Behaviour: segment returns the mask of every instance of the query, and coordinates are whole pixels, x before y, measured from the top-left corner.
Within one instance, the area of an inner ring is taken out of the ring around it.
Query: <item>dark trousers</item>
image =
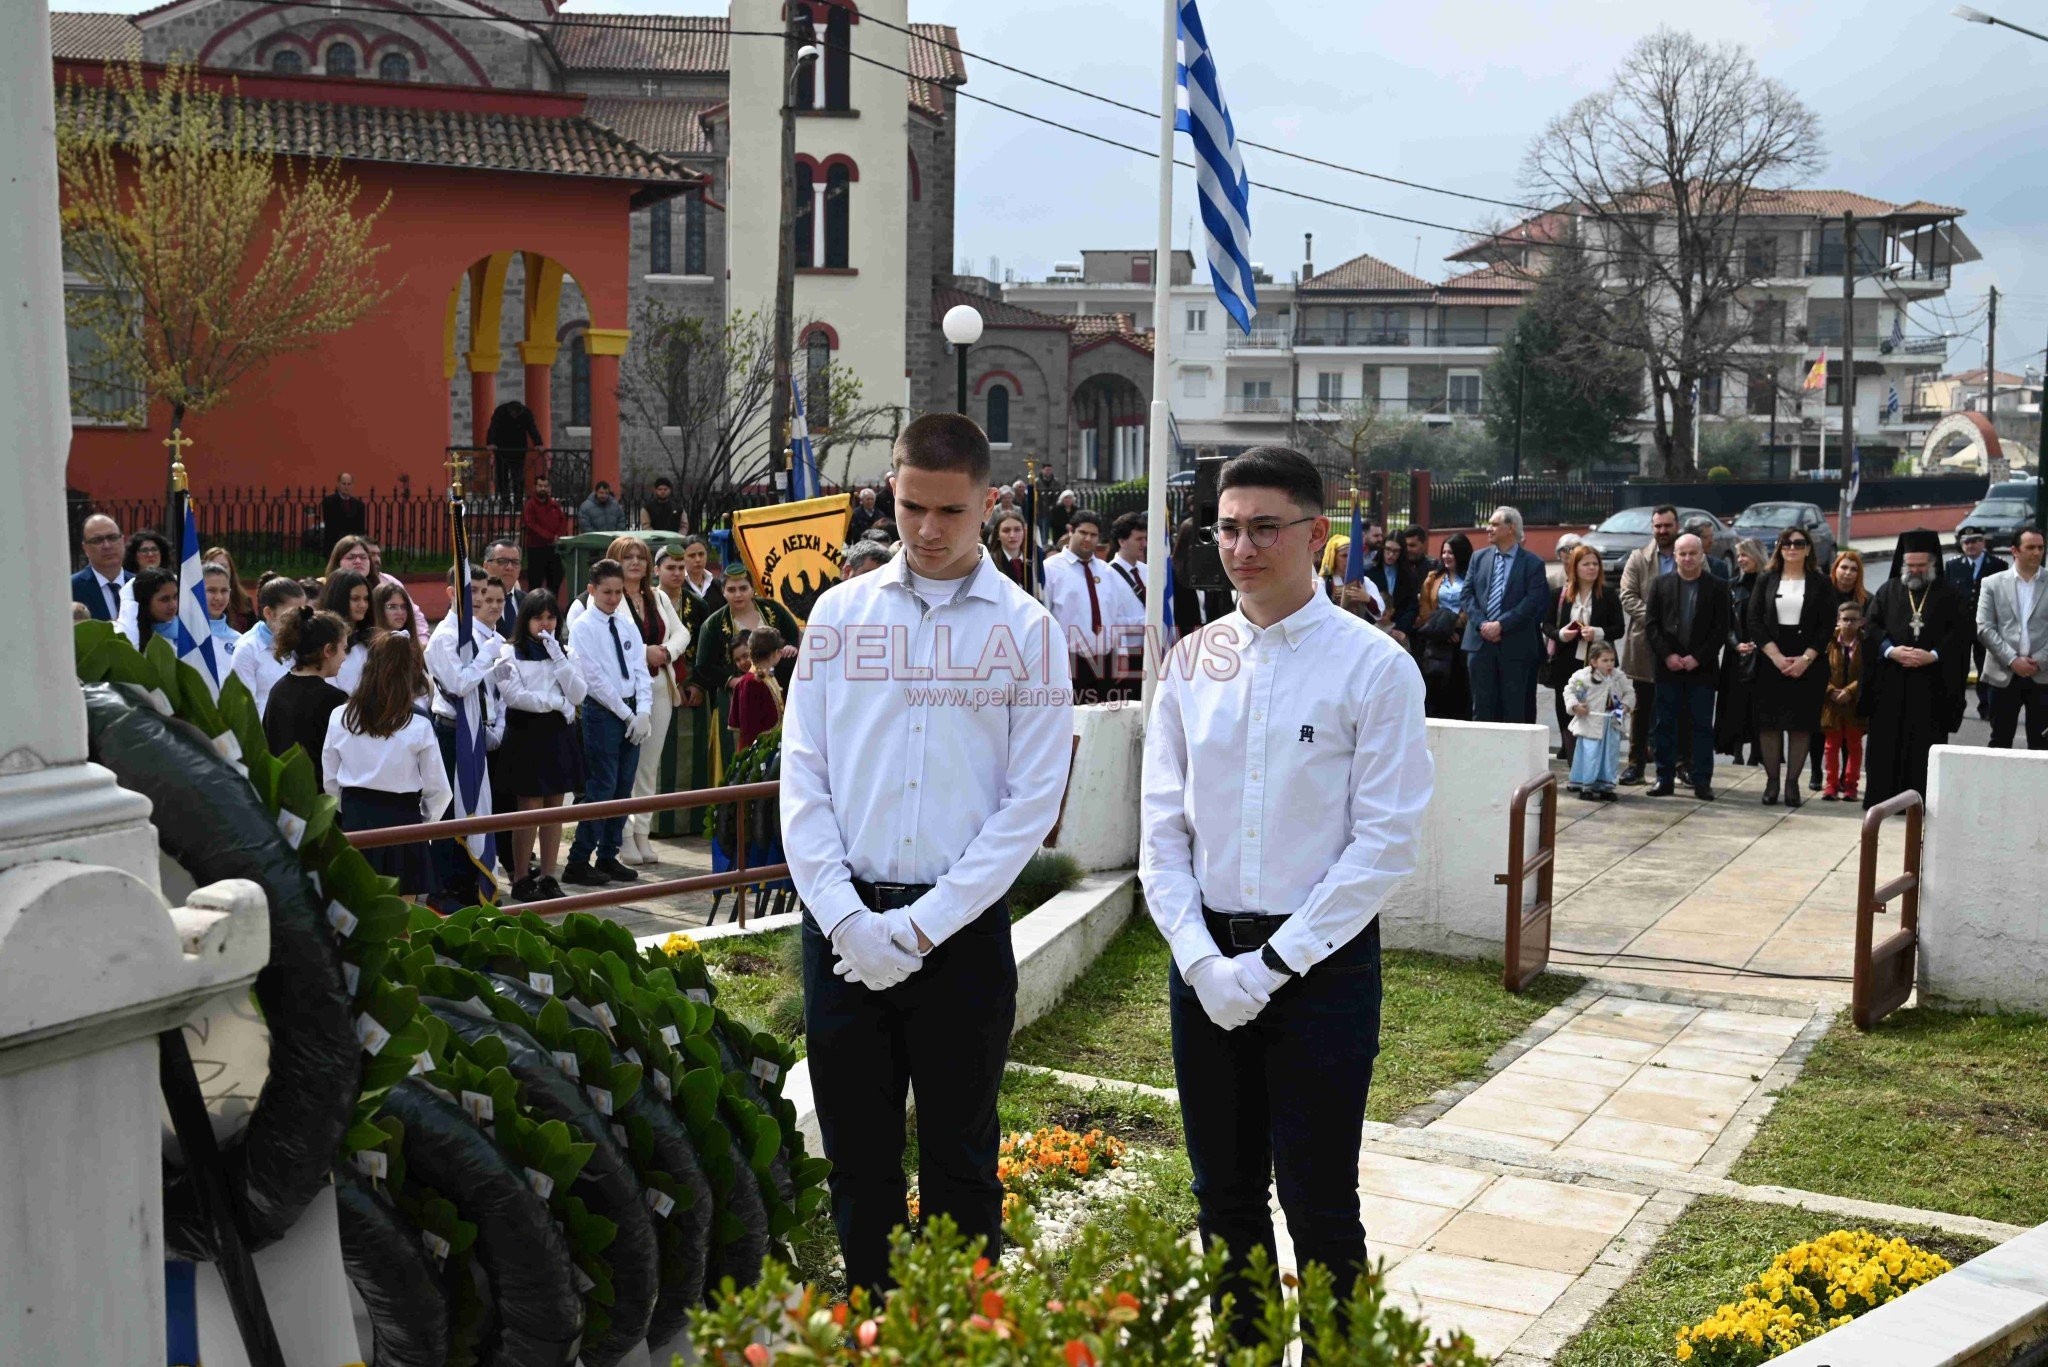
[[[527,452],[523,449],[496,448],[495,455],[496,489],[500,498],[508,502],[513,509],[519,508],[524,500],[523,486]]]
[[[1015,1016],[1017,977],[1007,906],[999,903],[931,951],[910,979],[879,992],[835,975],[832,944],[806,913],[802,935],[806,1038],[819,1127],[832,1170],[829,1179],[834,1220],[850,1285],[882,1290],[894,1285],[888,1269],[889,1237],[908,1221],[904,1164],[906,1095],[914,1095],[918,1123],[920,1219],[949,1215],[969,1241],[983,1239],[991,1262],[1001,1254],[1002,1190],[997,1168],[1000,1137],[996,1104]]]
[[[1710,784],[1714,762],[1713,747],[1715,688],[1709,682],[1671,679],[1659,681],[1656,686],[1655,755],[1659,782],[1674,782],[1683,724],[1690,724],[1690,781],[1698,787]]]
[[[1632,713],[1630,747],[1628,763],[1638,768],[1646,768],[1650,760],[1650,744],[1656,716],[1656,683],[1649,680],[1633,680],[1635,706]]]
[[[1498,644],[1484,643],[1476,650],[1467,652],[1474,721],[1486,722],[1535,723],[1535,695],[1538,660],[1534,658],[1523,659],[1509,656]]]
[[[1988,712],[1991,729],[1990,748],[2012,749],[2022,709],[2025,713],[2026,748],[2030,751],[2048,750],[2048,688],[2039,676],[2031,679],[2015,676],[2007,686],[1991,688],[1991,700]]]
[[[565,570],[558,550],[551,546],[524,548],[525,563],[522,578],[527,590],[544,587],[550,596],[559,602],[560,590],[565,580]]]
[[[585,762],[585,786],[577,801],[585,804],[630,798],[638,760],[638,746],[626,740],[625,723],[605,707],[588,701],[581,709],[581,725]],[[625,817],[616,817],[598,821],[577,821],[575,836],[565,862],[573,866],[589,864],[594,852],[598,858],[616,858],[622,846]]]
[[[1367,1095],[1378,1046],[1381,998],[1379,925],[1377,920],[1305,975],[1284,984],[1252,1023],[1228,1032],[1213,1024],[1176,966],[1169,971],[1169,1001],[1175,1071],[1203,1240],[1223,1240],[1230,1255],[1225,1289],[1235,1297],[1232,1331],[1244,1342],[1260,1311],[1257,1291],[1246,1275],[1245,1263],[1254,1247],[1274,1253],[1269,1191],[1275,1181],[1300,1266],[1315,1261],[1331,1271],[1342,1298],[1365,1267],[1366,1245],[1359,1196],[1358,1165]]]

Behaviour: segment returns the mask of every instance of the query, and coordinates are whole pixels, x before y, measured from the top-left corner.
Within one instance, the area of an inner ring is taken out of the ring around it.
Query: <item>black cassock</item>
[[[1925,795],[1929,750],[1945,742],[1961,723],[1966,695],[1966,674],[1974,625],[1965,598],[1941,578],[1919,592],[1910,591],[1902,577],[1884,584],[1872,599],[1865,629],[1866,663],[1858,708],[1868,728],[1864,773],[1866,809],[1911,788]],[[1910,669],[1882,657],[1890,646],[1910,646],[1937,652],[1937,663]]]

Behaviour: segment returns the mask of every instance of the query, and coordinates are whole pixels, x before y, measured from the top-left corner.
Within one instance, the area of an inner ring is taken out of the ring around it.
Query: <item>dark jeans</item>
[[[583,803],[606,802],[630,797],[640,748],[626,740],[626,724],[608,709],[591,701],[581,708],[581,730],[585,760],[585,786],[577,801]],[[574,867],[590,863],[594,848],[597,858],[615,858],[621,850],[625,817],[615,817],[599,821],[579,821],[566,862]]]
[[[1535,698],[1538,662],[1535,658],[1522,659],[1508,656],[1498,643],[1485,643],[1467,654],[1474,721],[1486,722],[1532,723],[1536,721]]]
[[[524,476],[527,454],[525,449],[496,448],[495,455],[496,489],[500,498],[509,501],[511,508],[518,509],[524,501]]]
[[[1640,768],[1648,767],[1650,758],[1650,744],[1656,716],[1656,685],[1654,681],[1633,680],[1635,706],[1632,714],[1630,746],[1628,764]]]
[[[985,1254],[994,1262],[1001,1250],[1002,1187],[996,1171],[1000,1139],[996,1105],[1015,1014],[1017,978],[1007,906],[999,903],[931,951],[911,978],[878,992],[835,975],[833,945],[806,913],[802,936],[806,1039],[819,1128],[832,1169],[829,1180],[834,1219],[850,1285],[887,1290],[889,1234],[908,1222],[904,1166],[906,1094],[914,1094],[918,1123],[920,1218],[948,1214],[968,1240],[986,1239]]]
[[[2048,750],[2048,689],[2039,676],[2031,679],[2015,676],[2007,686],[1990,689],[1991,702],[1988,711],[1991,728],[1990,748],[2011,749],[2024,707],[2026,744],[2028,751]]]
[[[525,586],[528,590],[544,587],[550,595],[559,602],[560,591],[565,578],[565,570],[558,550],[554,546],[524,547],[525,564],[522,577]]]
[[[1713,742],[1716,690],[1710,682],[1672,679],[1656,683],[1655,755],[1659,782],[1674,782],[1683,724],[1690,724],[1690,781],[1698,787],[1710,784],[1714,765]]]
[[[1235,1296],[1233,1331],[1243,1342],[1261,1309],[1243,1265],[1254,1247],[1275,1251],[1268,1190],[1275,1180],[1299,1264],[1317,1262],[1332,1272],[1342,1298],[1365,1266],[1366,1244],[1360,1209],[1358,1167],[1367,1095],[1378,1047],[1381,990],[1378,919],[1302,977],[1284,984],[1252,1023],[1227,1033],[1212,1022],[1176,967],[1169,970],[1169,1001],[1175,1071],[1203,1239],[1225,1241],[1230,1269],[1224,1288]]]

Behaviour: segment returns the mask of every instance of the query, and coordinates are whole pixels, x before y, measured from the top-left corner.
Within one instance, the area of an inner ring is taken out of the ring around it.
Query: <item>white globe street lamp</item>
[[[955,350],[957,365],[957,412],[967,414],[967,358],[969,349],[982,335],[984,324],[981,313],[971,305],[961,304],[950,308],[942,319],[942,333]]]

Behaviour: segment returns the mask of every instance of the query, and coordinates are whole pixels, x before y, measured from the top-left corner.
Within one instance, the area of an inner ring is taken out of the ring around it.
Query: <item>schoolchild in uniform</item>
[[[260,619],[241,639],[232,658],[230,669],[250,689],[259,717],[264,716],[270,691],[293,667],[289,656],[276,649],[276,633],[285,618],[296,613],[308,598],[304,588],[298,581],[282,576],[273,576],[259,586],[257,597]]]
[[[366,648],[361,677],[347,704],[332,713],[323,746],[321,765],[324,790],[338,798],[343,831],[371,830],[437,820],[452,798],[452,789],[430,718],[413,705],[418,661],[416,642],[394,634],[382,634]],[[424,896],[433,884],[426,844],[411,844],[363,850],[373,869],[398,879],[402,894]]]
[[[348,695],[332,683],[345,657],[346,624],[336,615],[301,603],[282,618],[277,647],[291,664],[291,671],[273,687],[261,717],[266,739],[273,754],[281,755],[295,743],[301,746],[314,764],[316,783],[321,781],[324,744],[331,715],[348,701]]]
[[[498,683],[506,718],[506,730],[493,775],[493,795],[499,809],[536,810],[559,807],[567,794],[580,791],[585,779],[578,711],[588,691],[581,671],[555,636],[558,618],[554,599],[543,593],[528,593],[522,600],[508,654],[498,657]],[[557,823],[539,827],[539,865],[531,866],[533,834],[525,828],[508,832],[513,901],[551,900],[565,895],[558,879],[562,827]]]

